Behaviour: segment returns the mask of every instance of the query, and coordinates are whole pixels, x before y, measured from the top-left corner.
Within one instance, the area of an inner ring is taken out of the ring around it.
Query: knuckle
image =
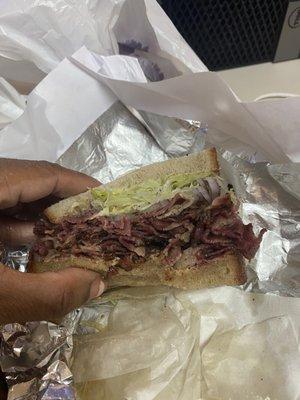
[[[41,172],[39,173],[46,178],[44,179],[53,178],[57,173],[57,169],[55,165],[53,163],[43,160],[39,161],[33,161],[34,169]]]
[[[56,168],[55,166],[56,165],[52,163],[44,160],[40,160],[42,161],[34,161],[37,168],[38,167],[39,167],[47,169],[52,170]]]

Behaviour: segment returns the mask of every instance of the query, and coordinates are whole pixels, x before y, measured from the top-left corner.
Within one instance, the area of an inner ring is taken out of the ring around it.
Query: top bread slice
[[[210,148],[199,153],[152,164],[126,174],[107,184],[102,186],[106,188],[117,188],[127,187],[132,185],[141,183],[149,179],[157,179],[161,176],[182,173],[194,173],[197,171],[205,175],[211,175],[218,174],[219,168],[216,151],[214,148]],[[58,223],[66,217],[72,215],[72,216],[77,215],[89,209],[92,199],[92,195],[90,189],[87,192],[65,199],[47,208],[44,213],[52,223]]]

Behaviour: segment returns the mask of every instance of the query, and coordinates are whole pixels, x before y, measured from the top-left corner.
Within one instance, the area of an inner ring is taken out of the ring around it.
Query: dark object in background
[[[217,70],[254,64],[273,60],[289,2],[289,0],[161,0],[159,2],[184,38],[210,70]]]

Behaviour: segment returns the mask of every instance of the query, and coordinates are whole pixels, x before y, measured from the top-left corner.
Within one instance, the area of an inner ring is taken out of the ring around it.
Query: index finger
[[[27,203],[41,199],[50,195],[53,195],[62,198],[71,196],[85,191],[92,187],[101,185],[97,180],[79,172],[73,171],[55,164],[44,161],[35,161],[4,159],[0,159],[0,209],[12,207],[19,203]]]

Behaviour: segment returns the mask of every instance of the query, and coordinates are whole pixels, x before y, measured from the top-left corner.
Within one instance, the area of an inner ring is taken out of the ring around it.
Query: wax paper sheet
[[[226,84],[215,74],[208,71],[186,44],[154,0],[137,1],[129,0],[106,1],[102,0],[78,2],[61,0],[52,2],[15,0],[6,3],[0,12],[0,54],[10,60],[27,60],[48,74],[29,96],[25,112],[0,132],[0,155],[6,157],[29,158],[44,158],[90,174],[106,182],[129,170],[160,160],[201,150],[205,146],[217,145],[223,176],[233,185],[241,201],[241,214],[245,222],[252,221],[258,231],[262,226],[268,229],[256,258],[247,266],[248,282],[243,288],[220,288],[189,292],[182,292],[164,288],[122,289],[108,293],[101,299],[71,313],[60,326],[44,323],[13,324],[2,328],[0,363],[10,385],[9,400],[40,399],[133,399],[159,400],[166,399],[299,399],[299,389],[299,222],[299,149],[297,135],[299,98],[258,103],[243,104]],[[26,266],[27,249],[21,249],[16,252],[5,252],[5,260],[14,268],[24,270]]]
[[[232,288],[226,288],[189,292],[182,292],[163,289],[147,289],[124,289],[104,297],[98,307],[99,313],[97,317],[88,313],[81,316],[81,326],[87,326],[86,333],[75,336],[73,371],[80,400],[99,399],[184,399],[188,400],[205,399],[253,399],[298,399],[300,392],[300,387],[298,378],[300,365],[298,353],[299,337],[299,304],[294,299],[275,296],[248,293]]]
[[[26,98],[18,93],[14,87],[10,85],[7,81],[0,76],[0,130],[8,124],[18,118],[23,112],[26,106]]]

